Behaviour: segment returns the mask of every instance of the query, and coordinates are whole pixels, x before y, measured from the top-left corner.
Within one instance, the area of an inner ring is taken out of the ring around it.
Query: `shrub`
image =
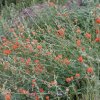
[[[99,7],[91,2],[92,6],[88,5],[79,9],[75,4],[72,4],[74,8],[70,10],[61,6],[54,4],[49,6],[38,14],[36,14],[37,16],[33,18],[31,15],[24,18],[20,20],[20,17],[16,18],[16,8],[12,7],[7,10],[10,12],[6,17],[5,12],[6,10],[2,12],[2,15],[0,19],[0,30],[2,30],[0,41],[0,83],[1,87],[0,91],[2,95],[3,95],[5,99],[9,99],[16,100],[14,99],[23,100],[27,99],[32,100],[47,100],[51,99],[56,100],[90,100],[88,99],[94,100],[98,100],[99,90],[99,70],[100,60],[99,56],[100,52],[99,47],[100,39],[99,35],[100,29],[100,25],[97,20],[99,20]]]

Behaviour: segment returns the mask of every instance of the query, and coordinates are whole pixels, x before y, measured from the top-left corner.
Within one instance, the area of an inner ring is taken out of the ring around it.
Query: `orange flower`
[[[81,40],[77,40],[76,42],[77,46],[81,46]]]
[[[96,37],[98,38],[95,38],[96,43],[97,42],[100,42],[100,38]]]
[[[57,81],[51,81],[51,83],[49,84],[53,85],[57,85]]]
[[[100,17],[95,20],[97,24],[100,24]]]
[[[62,58],[62,55],[59,55],[55,57],[55,60],[58,60]]]
[[[81,56],[79,56],[78,61],[82,63],[83,61],[83,57]]]
[[[39,97],[37,96],[36,95],[35,100],[39,100]]]
[[[75,77],[78,78],[80,77],[80,74],[78,73],[76,73]]]
[[[19,92],[23,94],[28,94],[30,92],[24,89],[19,89]]]
[[[5,100],[11,100],[11,95],[12,94],[9,93],[5,94]]]
[[[19,46],[19,44],[17,43],[12,46],[12,47],[14,50],[18,48]]]
[[[72,76],[69,78],[72,80],[75,78]]]
[[[34,68],[34,70],[37,74],[41,74],[43,72],[44,68],[44,67],[39,64]]]
[[[64,28],[60,28],[62,29],[57,30],[57,35],[63,37],[64,37],[65,33],[65,29]]]
[[[89,73],[93,73],[93,69],[94,68],[90,67],[86,69],[86,72]]]
[[[7,50],[9,49],[5,50],[4,49],[3,54],[9,55],[10,53],[11,55],[11,50]]]
[[[63,61],[64,64],[69,65],[70,63],[70,62],[66,57]]]
[[[91,38],[91,34],[90,33],[86,33],[85,36],[86,38],[90,39]]]
[[[32,83],[36,82],[36,79],[34,79],[33,78]]]
[[[42,46],[40,45],[38,45],[37,48],[38,49],[40,50],[41,48],[42,50]]]
[[[79,28],[75,31],[78,33],[81,33],[81,30]]]
[[[66,78],[66,82],[69,83],[71,82],[71,78]]]
[[[50,100],[49,96],[46,96],[45,98],[46,100]]]

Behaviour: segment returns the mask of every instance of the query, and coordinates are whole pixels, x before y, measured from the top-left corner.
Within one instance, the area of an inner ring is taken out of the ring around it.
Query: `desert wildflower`
[[[81,40],[77,40],[76,42],[77,46],[81,46]]]
[[[31,32],[32,35],[36,35],[36,32],[32,31],[34,32]]]
[[[60,28],[62,29],[57,30],[57,35],[63,37],[64,37],[65,33],[65,29],[64,28]]]
[[[95,31],[97,35],[98,34],[100,33],[100,30],[97,30]]]
[[[12,94],[9,93],[5,94],[5,100],[11,100],[11,95]]]
[[[20,92],[18,93],[27,94],[30,92],[26,90],[21,88],[22,89],[17,90]]]
[[[11,50],[7,49],[3,51],[3,55],[4,54],[8,55],[11,54]]]
[[[39,63],[39,60],[34,60],[34,63]]]
[[[39,90],[41,93],[44,92],[43,88],[40,88]]]
[[[57,55],[55,58],[55,60],[58,60],[62,58],[62,55]]]
[[[70,63],[71,62],[67,59],[69,58],[65,58],[63,61],[64,64],[69,65]]]
[[[33,78],[32,83],[35,83],[36,81],[36,79],[34,79]]]
[[[46,96],[45,98],[46,100],[50,100],[49,96]]]
[[[92,67],[88,67],[86,70],[87,73],[93,73],[93,68]]]
[[[75,75],[76,78],[79,78],[80,76],[79,72],[78,74],[77,72]]]
[[[97,19],[95,20],[97,24],[100,24],[100,16],[99,18],[95,18]]]
[[[32,87],[35,87],[35,84],[32,84]]]
[[[72,80],[75,78],[72,76],[69,78]]]
[[[85,36],[88,40],[89,39],[91,38],[91,34],[90,33],[86,33]]]
[[[66,82],[69,83],[72,81],[71,78],[66,78]]]
[[[35,100],[39,100],[39,96],[35,96]]]
[[[14,28],[12,26],[9,30],[9,32],[12,32],[10,33],[14,32]]]
[[[85,47],[83,47],[80,49],[84,52],[85,51]]]
[[[31,61],[31,58],[28,58],[26,61],[26,65],[29,65]]]
[[[11,47],[15,50],[19,47],[19,43],[17,42]]]
[[[3,42],[7,41],[7,38],[5,37],[1,37],[1,38]]]
[[[83,62],[83,58],[84,57],[80,56],[78,57],[78,61],[82,63]]]
[[[37,47],[38,50],[42,49],[42,47],[43,46],[39,45]]]
[[[100,42],[100,38],[98,36],[96,39],[95,37],[95,42]]]
[[[81,33],[81,30],[78,28],[76,31],[76,33]]]

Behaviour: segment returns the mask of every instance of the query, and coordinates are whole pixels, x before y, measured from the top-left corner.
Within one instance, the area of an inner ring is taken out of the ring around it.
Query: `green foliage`
[[[44,9],[39,12],[36,12],[36,17],[31,15],[32,13],[28,16],[26,15],[22,18],[23,15],[20,16],[18,8],[26,7],[33,4],[28,2],[39,2],[37,1],[23,1],[22,3],[18,3],[15,7],[15,5],[6,6],[2,11],[0,19],[0,77],[0,90],[1,94],[5,97],[10,92],[12,100],[35,100],[37,96],[42,100],[46,100],[46,96],[49,96],[50,100],[74,100],[72,99],[79,100],[99,100],[99,95],[100,79],[99,81],[100,75],[100,56],[99,58],[100,53],[99,46],[100,40],[95,40],[99,37],[98,29],[100,32],[100,26],[95,20],[99,15],[99,13],[93,13],[99,11],[98,7],[95,7],[94,1],[86,6],[79,9],[76,4],[72,4],[74,8],[70,10],[66,8],[60,7],[59,9],[59,5],[54,6],[45,6]],[[23,6],[21,6],[22,4],[23,2]],[[30,8],[34,11],[34,9]]]

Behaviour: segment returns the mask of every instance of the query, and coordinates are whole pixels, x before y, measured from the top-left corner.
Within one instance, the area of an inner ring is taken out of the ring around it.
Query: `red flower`
[[[93,69],[94,68],[90,67],[86,69],[86,72],[89,73],[93,73]]]
[[[66,82],[69,83],[72,81],[71,78],[66,78]]]
[[[100,24],[100,17],[95,20],[97,24]]]
[[[36,95],[35,100],[39,100],[39,96],[37,96]]]
[[[66,57],[63,61],[64,64],[69,65],[70,63],[70,62]]]
[[[19,92],[23,94],[28,94],[30,92],[24,89],[19,89]]]
[[[85,51],[85,49],[86,48],[82,47],[82,51]]]
[[[82,63],[83,61],[83,57],[81,55],[78,59],[78,61]]]
[[[56,56],[55,59],[56,60],[58,60],[62,58],[62,54],[61,56],[60,54]]]
[[[62,29],[57,30],[57,35],[63,37],[64,37],[65,33],[65,29],[64,28],[60,28]]]
[[[99,34],[100,30],[96,30],[96,34]]]
[[[24,58],[21,57],[20,60],[23,64],[24,62]]]
[[[35,63],[39,63],[39,60],[34,60]]]
[[[11,55],[11,50],[7,50],[9,49],[5,50],[4,49],[3,54],[9,55],[10,53]]]
[[[81,44],[81,40],[77,40],[76,42],[77,46],[80,46]]]
[[[97,42],[100,42],[100,38],[96,37],[98,38],[95,38],[96,43]]]
[[[39,90],[40,92],[44,92],[43,88],[40,88]]]
[[[80,77],[80,74],[78,73],[76,73],[75,77],[78,78]]]
[[[32,83],[36,82],[35,78],[34,80],[33,78]]]
[[[38,49],[40,50],[41,48],[42,50],[42,46],[40,45],[38,45],[37,48]]]
[[[85,35],[86,38],[90,39],[91,38],[91,34],[87,33]]]
[[[5,94],[5,100],[11,100],[11,95],[12,94],[9,93]]]
[[[31,61],[31,58],[28,58],[26,61],[26,65],[29,65]]]
[[[12,47],[14,50],[18,48],[18,45],[13,45]]]
[[[3,42],[7,40],[7,38],[5,37],[1,37],[1,38]]]
[[[35,87],[35,84],[32,84],[32,87]]]

